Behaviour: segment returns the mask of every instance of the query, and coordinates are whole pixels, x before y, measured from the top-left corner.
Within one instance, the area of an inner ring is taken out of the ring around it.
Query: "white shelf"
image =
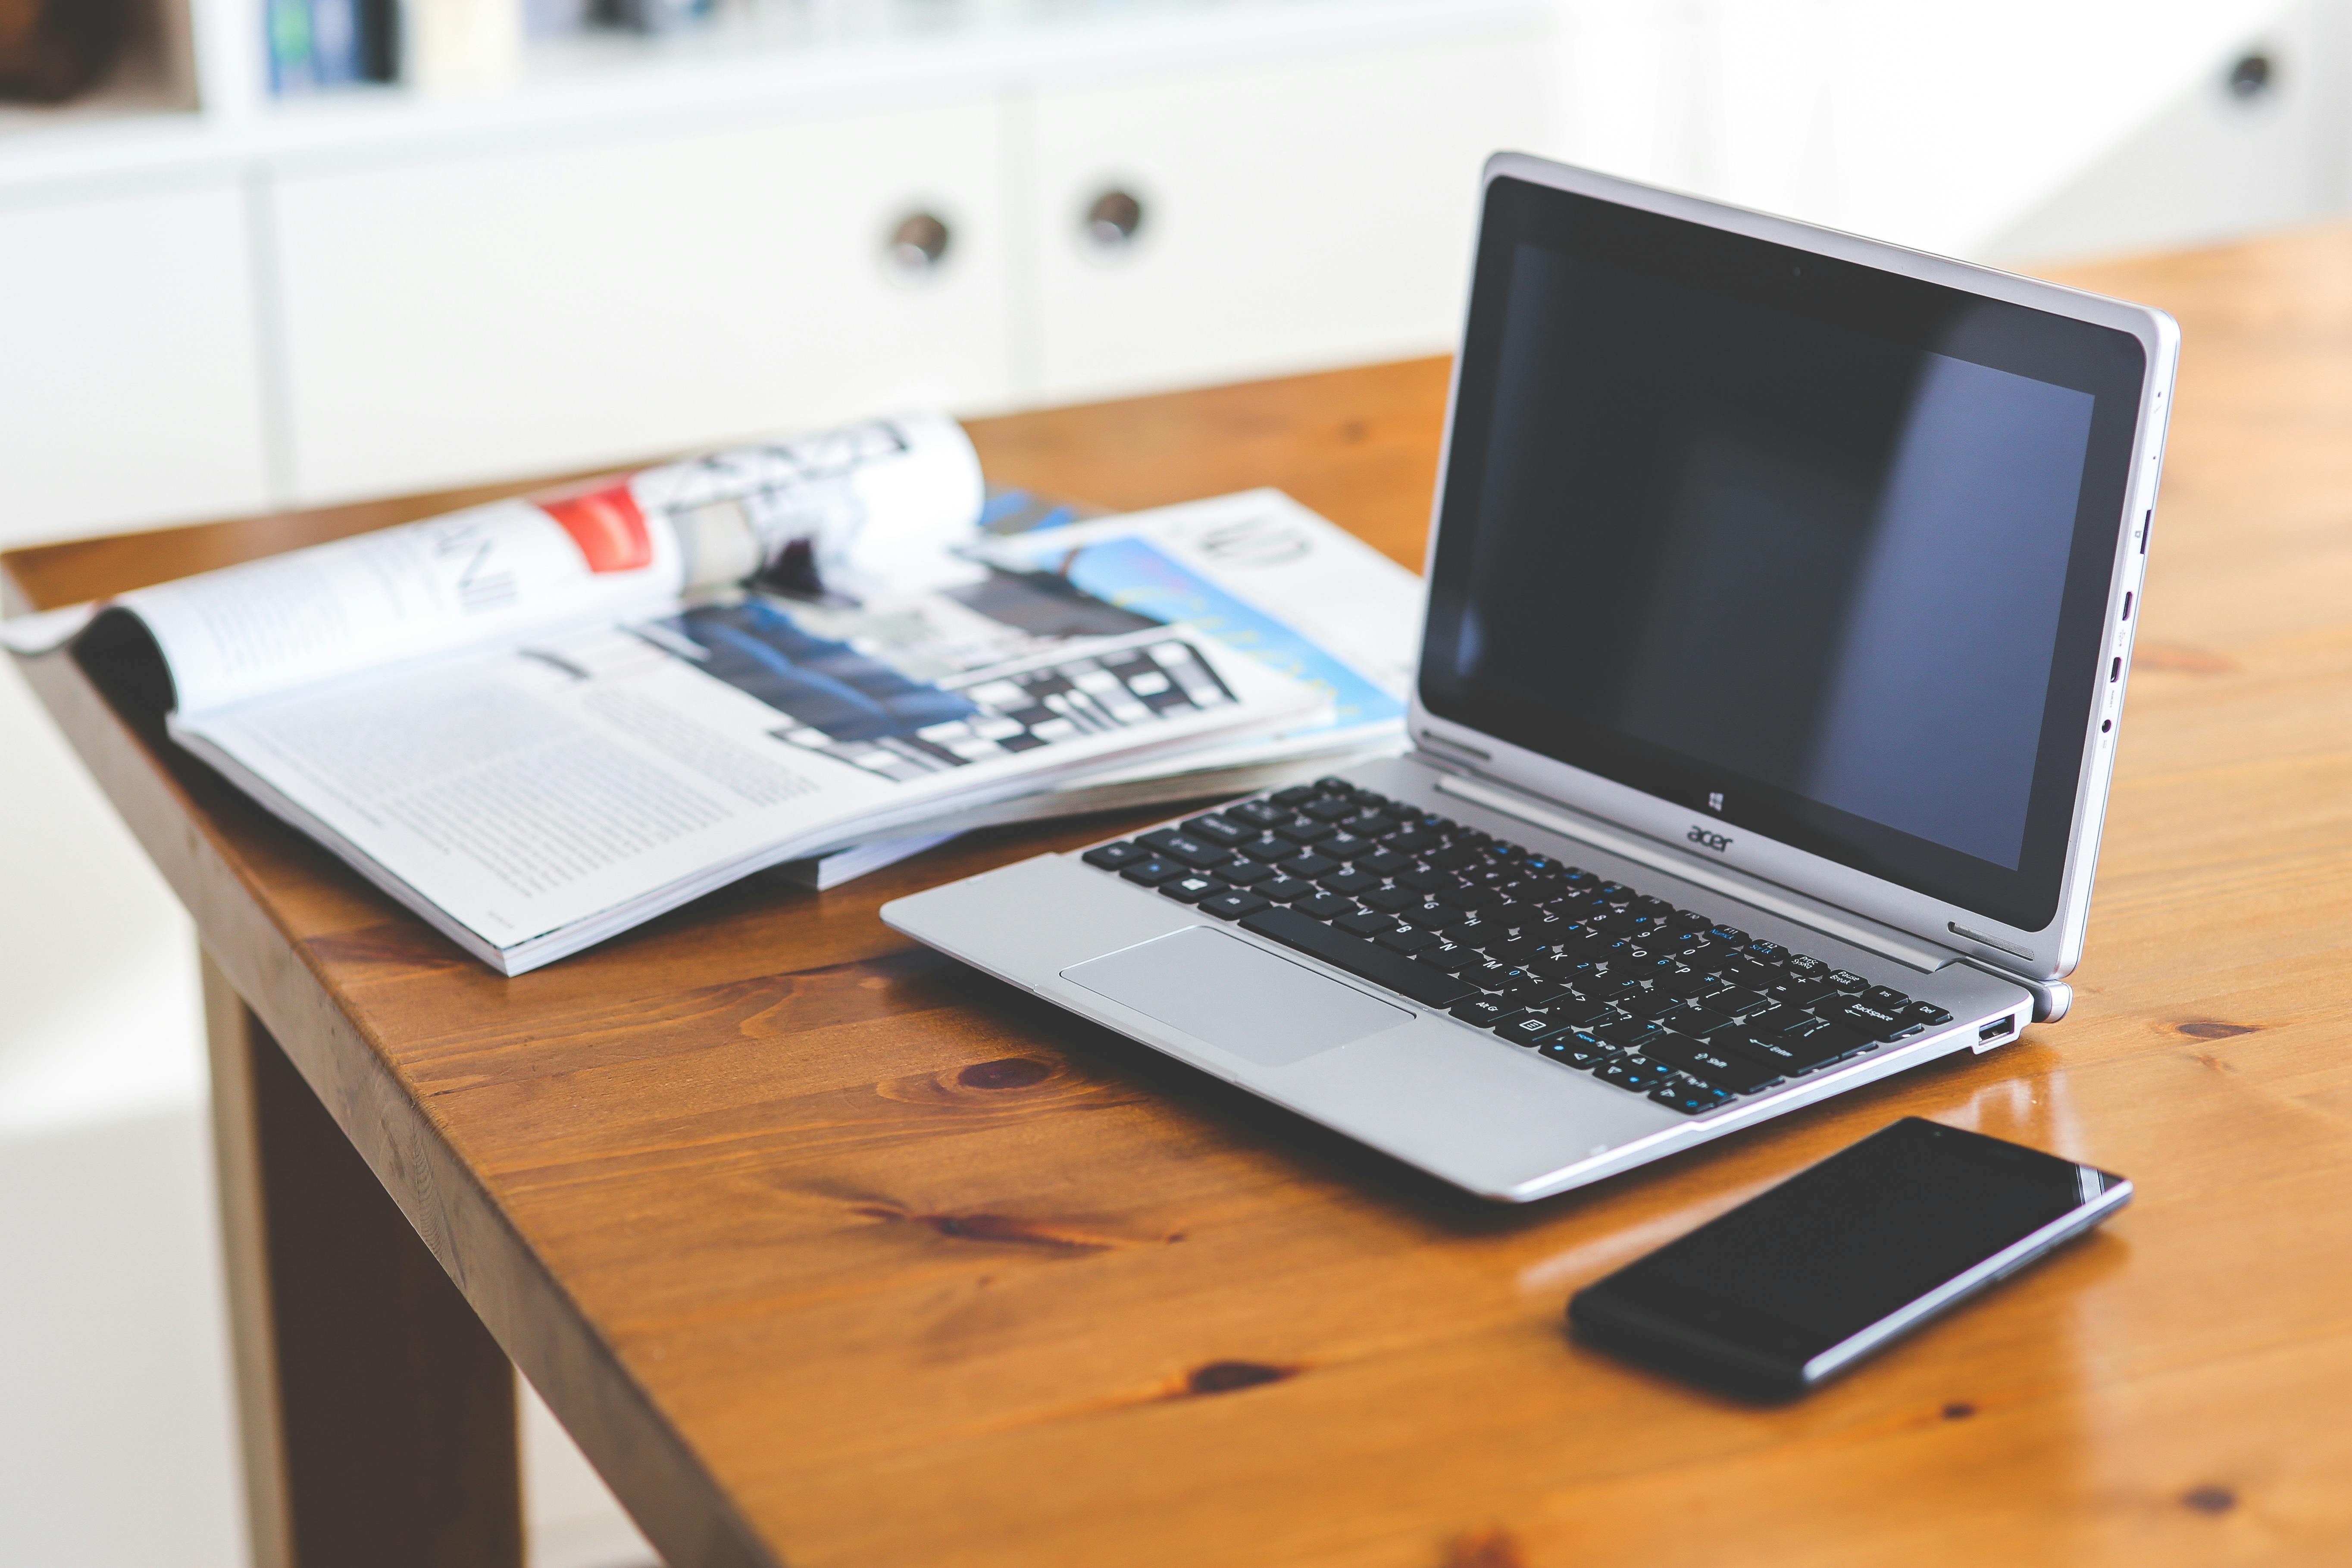
[[[662,121],[688,126],[990,85],[1008,89],[1087,79],[1097,72],[1154,70],[1329,48],[1337,38],[1375,46],[1415,37],[1473,39],[1503,28],[1523,30],[1549,0],[822,0],[729,18],[708,27],[653,37],[602,32],[531,42],[519,74],[492,87],[435,94],[401,87],[357,88],[278,100],[259,89],[257,0],[192,0],[204,107],[194,110],[162,89],[110,93],[82,106],[0,115],[0,201],[48,200],[93,180],[215,178],[253,169],[415,156],[562,137],[635,135]]]

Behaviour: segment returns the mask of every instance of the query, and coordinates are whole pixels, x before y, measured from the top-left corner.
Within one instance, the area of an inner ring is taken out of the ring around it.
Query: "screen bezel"
[[[1659,839],[1679,858],[1698,859],[1682,842],[1701,843],[1715,861],[1951,947],[1958,946],[2020,975],[2050,979],[2075,963],[2112,752],[2099,731],[2121,689],[2101,700],[2114,610],[2137,562],[2142,531],[2131,525],[2153,502],[2165,395],[2170,384],[2178,331],[2163,312],[1506,153],[1490,159],[1465,353],[1457,356],[1429,551],[1433,626],[1443,621],[1451,564],[1446,516],[1469,517],[1485,431],[1478,400],[1483,332],[1491,338],[1502,297],[1496,278],[1522,228],[1494,210],[1500,181],[1565,206],[1588,198],[1754,253],[1759,242],[1826,260],[1823,277],[1843,263],[1891,289],[1929,287],[2055,319],[2063,330],[2103,329],[2137,347],[2139,373],[2100,386],[2100,444],[2078,515],[2059,641],[2035,779],[2040,822],[2029,827],[2028,858],[2016,872],[1976,861],[1993,876],[1970,881],[1923,872],[1913,856],[1869,853],[1758,806],[1717,814],[1704,807],[1706,769],[1665,779],[1583,747],[1558,755],[1497,731],[1484,715],[1416,681],[1410,723],[1431,754],[1531,794]],[[1968,859],[1938,846],[1925,859]]]

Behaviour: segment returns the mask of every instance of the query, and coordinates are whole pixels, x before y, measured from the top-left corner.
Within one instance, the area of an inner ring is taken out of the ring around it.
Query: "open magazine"
[[[103,605],[9,627],[21,651],[79,633],[149,640],[170,679],[170,735],[485,963],[515,975],[604,939],[751,871],[832,847],[916,833],[948,809],[970,810],[1074,778],[1328,720],[1331,696],[1213,637],[1100,595],[1067,573],[966,559],[983,491],[971,446],[950,420],[894,420],[655,468],[553,495],[496,503],[127,594]]]

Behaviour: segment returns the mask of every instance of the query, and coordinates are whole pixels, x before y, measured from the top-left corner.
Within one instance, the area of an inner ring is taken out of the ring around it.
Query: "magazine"
[[[11,647],[136,642],[169,674],[169,734],[486,963],[515,975],[585,947],[752,871],[843,845],[912,836],[938,816],[1252,734],[1283,733],[1328,718],[1330,695],[1209,637],[1097,595],[1074,579],[966,558],[984,492],[971,443],[950,420],[892,420],[650,468],[530,500],[506,500],[127,594],[110,603],[8,627]]]

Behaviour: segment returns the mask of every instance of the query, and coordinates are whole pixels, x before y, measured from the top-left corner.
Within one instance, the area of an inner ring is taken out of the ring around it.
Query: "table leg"
[[[514,1377],[507,1358],[295,1068],[206,955],[204,980],[235,1371],[254,1563],[263,1568],[520,1568],[522,1553]]]

